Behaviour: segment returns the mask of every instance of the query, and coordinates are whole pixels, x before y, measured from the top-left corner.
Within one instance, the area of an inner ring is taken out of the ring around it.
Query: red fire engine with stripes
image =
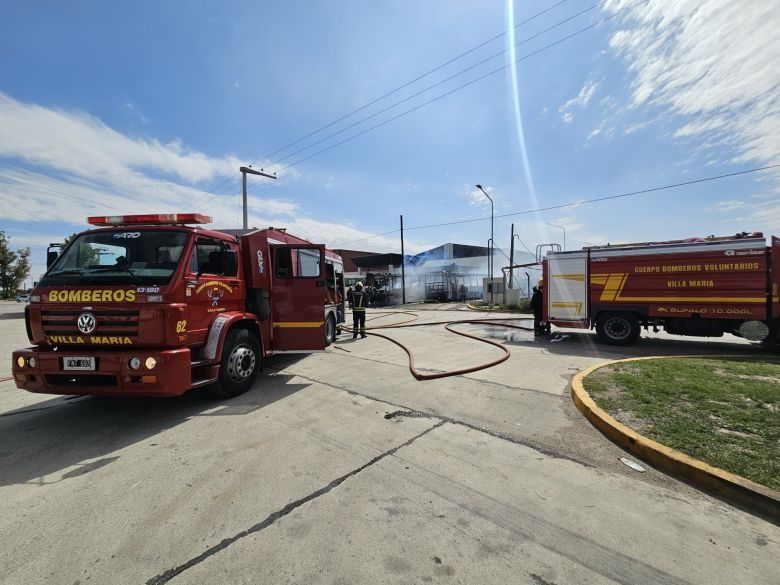
[[[13,352],[13,376],[18,387],[33,392],[64,394],[92,394],[134,396],[175,396],[202,385],[219,397],[232,397],[250,389],[266,356],[279,353],[319,351],[335,339],[345,314],[342,258],[331,251],[278,229],[214,231],[200,227],[212,220],[201,214],[134,215],[87,218],[96,228],[77,235],[60,254],[49,253],[49,268],[31,295],[25,314],[28,337],[33,346]]]
[[[669,333],[690,336],[718,337],[730,333],[752,341],[759,341],[776,350],[780,344],[780,239],[772,237],[769,245],[761,232],[727,237],[715,237],[655,243],[643,243],[583,248],[577,251],[549,251],[543,261],[544,320],[559,327],[595,328],[599,339],[607,344],[626,345],[637,340],[641,327],[663,329]]]

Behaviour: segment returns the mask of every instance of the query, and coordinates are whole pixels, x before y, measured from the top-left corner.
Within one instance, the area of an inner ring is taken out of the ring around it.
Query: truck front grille
[[[95,316],[97,324],[96,329],[91,335],[110,336],[126,336],[133,337],[138,335],[139,310],[129,309],[95,309],[88,311]],[[83,335],[77,328],[78,317],[86,311],[80,310],[46,310],[42,310],[42,323],[45,336],[78,336]]]

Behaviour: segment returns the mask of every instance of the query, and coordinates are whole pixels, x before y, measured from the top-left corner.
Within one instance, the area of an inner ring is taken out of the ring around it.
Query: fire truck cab
[[[279,229],[211,231],[200,226],[212,220],[199,214],[90,217],[87,221],[98,228],[78,234],[58,256],[50,256],[51,264],[31,296],[25,314],[28,337],[33,346],[13,352],[13,376],[18,387],[32,392],[134,396],[175,396],[202,385],[219,398],[240,395],[252,386],[266,356],[280,353],[321,351],[335,339],[344,315],[343,269],[339,255]]]
[[[561,327],[595,328],[599,339],[606,344],[627,345],[636,341],[642,327],[688,336],[719,337],[727,333],[762,343],[772,350],[780,349],[780,239],[772,237],[769,245],[761,232],[731,236],[583,248],[577,251],[550,251],[543,260],[544,298],[544,318],[549,324]]]

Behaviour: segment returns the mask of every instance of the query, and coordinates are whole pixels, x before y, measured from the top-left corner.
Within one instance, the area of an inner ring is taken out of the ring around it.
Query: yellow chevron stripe
[[[553,308],[574,309],[576,315],[580,315],[582,310],[582,302],[552,302],[551,304]]]

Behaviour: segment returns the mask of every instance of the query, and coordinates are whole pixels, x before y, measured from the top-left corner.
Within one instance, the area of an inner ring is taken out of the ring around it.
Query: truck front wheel
[[[639,337],[640,331],[639,321],[633,314],[620,312],[614,312],[610,313],[603,313],[598,317],[596,325],[596,332],[600,341],[606,344],[613,345],[630,345]]]
[[[209,387],[210,393],[219,398],[230,398],[244,393],[252,387],[260,369],[262,356],[260,345],[255,335],[244,329],[234,329],[228,333],[223,349],[217,381]]]

